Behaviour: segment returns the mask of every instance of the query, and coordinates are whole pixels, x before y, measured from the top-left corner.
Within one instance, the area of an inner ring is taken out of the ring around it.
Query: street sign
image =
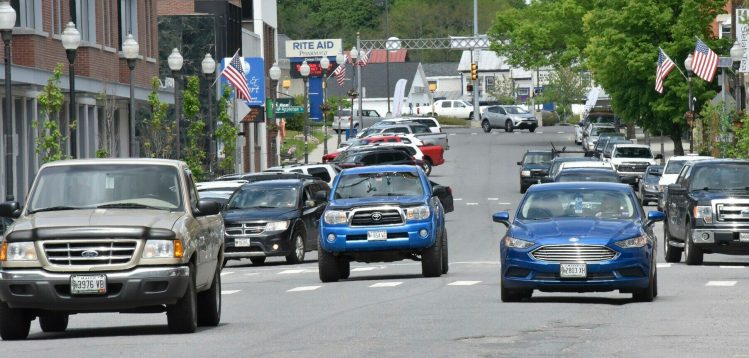
[[[291,106],[280,104],[276,107],[276,113],[279,114],[300,114],[304,113],[304,107],[302,106]]]
[[[718,66],[718,68],[731,68],[733,64],[733,61],[731,57],[724,56],[720,56],[722,57],[719,57]]]
[[[250,111],[243,117],[242,122],[255,122],[260,123],[264,122],[265,118],[264,114],[265,114],[262,107],[258,107],[252,106],[254,107],[250,107]]]
[[[314,40],[286,40],[286,57],[312,57],[335,56],[343,52],[342,39],[318,39]]]

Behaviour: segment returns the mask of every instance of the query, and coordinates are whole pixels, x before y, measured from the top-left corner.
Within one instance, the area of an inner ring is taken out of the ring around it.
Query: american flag
[[[719,58],[706,44],[699,39],[697,39],[697,43],[695,48],[691,67],[692,67],[694,74],[708,82],[712,82],[714,76],[717,70]]]
[[[346,73],[346,61],[347,63],[346,57],[348,57],[344,55],[344,61],[340,64],[338,66],[333,72],[333,76],[334,74],[337,81],[337,82],[341,88],[344,84],[344,81]]]
[[[237,51],[232,58],[228,66],[226,66],[222,72],[222,76],[224,76],[236,90],[236,95],[238,99],[251,100],[250,93],[245,75],[242,66],[241,60],[239,56],[239,51]]]
[[[655,89],[657,92],[662,94],[664,89],[663,86],[663,82],[668,75],[673,69],[675,66],[675,64],[663,50],[659,48],[658,65],[656,75]]]
[[[361,67],[363,67],[367,65],[369,55],[371,51],[362,51],[360,52],[359,65]]]

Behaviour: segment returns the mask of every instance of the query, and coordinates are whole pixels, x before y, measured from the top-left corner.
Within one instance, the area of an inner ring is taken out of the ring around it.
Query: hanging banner
[[[736,36],[737,40],[741,47],[745,49],[749,48],[749,9],[740,8],[736,10],[736,20],[737,24],[736,31]],[[749,72],[747,61],[748,51],[745,51],[744,55],[739,68],[739,72],[744,73]]]
[[[393,117],[397,117],[401,116],[404,97],[405,95],[405,90],[407,83],[407,79],[399,79],[396,84],[393,97]]]

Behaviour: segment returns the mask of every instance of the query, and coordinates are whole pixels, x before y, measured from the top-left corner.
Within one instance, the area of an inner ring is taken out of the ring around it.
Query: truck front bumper
[[[189,269],[186,265],[175,267],[140,267],[128,271],[106,272],[79,272],[63,273],[51,272],[40,269],[0,269],[0,299],[12,308],[37,309],[74,312],[114,312],[151,306],[175,304],[185,294],[190,278]],[[107,293],[100,295],[71,295],[70,290],[71,275],[78,274],[106,274]]]
[[[423,222],[410,223],[396,226],[371,226],[365,227],[331,226],[321,228],[321,248],[330,252],[345,252],[356,251],[360,252],[396,250],[419,250],[429,247],[434,243],[436,236],[432,222]],[[368,240],[368,231],[387,231],[387,240]]]
[[[749,227],[715,228],[698,228],[692,229],[692,239],[693,243],[702,249],[712,252],[727,254],[749,254]]]

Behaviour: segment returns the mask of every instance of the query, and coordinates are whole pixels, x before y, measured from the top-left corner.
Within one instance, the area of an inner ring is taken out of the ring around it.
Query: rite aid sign
[[[342,52],[342,39],[321,39],[319,40],[290,40],[286,41],[286,56],[290,58],[297,57],[312,57],[335,56]]]

